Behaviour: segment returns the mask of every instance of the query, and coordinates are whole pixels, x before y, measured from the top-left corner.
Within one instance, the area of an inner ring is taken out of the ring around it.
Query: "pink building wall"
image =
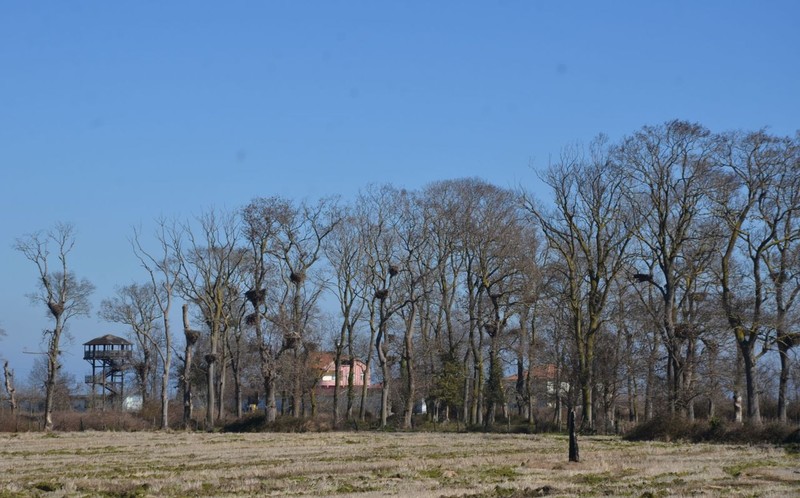
[[[362,362],[356,359],[353,371],[354,375],[353,386],[361,386],[365,383],[369,388],[370,380],[366,370],[366,365]],[[321,387],[335,387],[335,362],[330,362],[323,371],[319,385]],[[349,376],[350,369],[350,365],[343,362],[340,366],[339,383],[339,387],[346,387]]]

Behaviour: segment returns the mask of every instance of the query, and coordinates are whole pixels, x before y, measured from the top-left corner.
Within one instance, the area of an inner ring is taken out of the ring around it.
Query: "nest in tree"
[[[298,334],[293,333],[289,333],[285,335],[283,339],[284,343],[283,345],[284,349],[296,349],[300,342],[300,338]]]
[[[777,343],[789,349],[790,349],[800,344],[800,333],[789,333],[781,336],[777,338]]]
[[[375,298],[381,300],[385,300],[388,296],[388,289],[380,289],[375,292]]]
[[[640,273],[636,273],[633,275],[633,279],[640,283],[645,282],[652,282],[654,277],[650,274]]]
[[[493,337],[496,335],[498,329],[495,323],[490,323],[485,325],[484,324],[484,328],[488,335],[489,335]]]
[[[706,300],[707,294],[702,292],[696,292],[691,295],[692,299],[697,302],[702,302]]]
[[[205,360],[207,364],[212,364],[216,362],[217,360],[217,355],[215,354],[206,354],[204,357]]]
[[[389,275],[393,277],[397,275],[399,272],[399,271],[398,267],[394,265],[390,265],[388,269]]]
[[[56,318],[62,314],[63,314],[64,310],[64,306],[62,304],[54,302],[53,303],[52,301],[47,303],[47,305],[50,311]]]
[[[689,338],[693,331],[693,325],[685,323],[680,323],[675,326],[675,336],[680,339],[685,339]]]
[[[775,272],[771,273],[771,277],[774,282],[779,283],[784,283],[788,280],[788,276],[787,272],[783,271],[779,272]]]
[[[258,315],[257,313],[254,313],[246,315],[245,320],[246,325],[251,326],[255,326],[257,323],[258,319]]]
[[[266,294],[266,289],[252,289],[245,292],[245,296],[248,301],[255,307],[264,303]]]
[[[185,339],[188,345],[194,345],[199,339],[201,335],[202,334],[198,331],[192,330],[186,330],[184,331],[185,337]]]
[[[292,272],[290,275],[290,279],[293,283],[298,284],[303,282],[305,278],[305,274],[303,273],[298,273]]]

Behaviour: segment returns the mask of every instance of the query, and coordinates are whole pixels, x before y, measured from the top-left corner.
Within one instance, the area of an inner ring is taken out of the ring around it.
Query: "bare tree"
[[[432,381],[434,416],[438,418],[440,408],[444,408],[444,418],[448,421],[450,411],[462,403],[465,395],[466,366],[461,360],[464,354],[465,340],[464,328],[459,326],[459,311],[457,304],[460,288],[460,280],[464,267],[464,257],[461,243],[463,239],[459,225],[462,193],[467,180],[447,180],[428,185],[422,193],[424,216],[430,238],[430,265],[433,272],[431,285],[433,289],[428,295],[430,313],[434,313],[431,338],[423,336],[429,356],[427,375]]]
[[[184,347],[184,353],[181,359],[183,363],[181,378],[183,386],[183,421],[184,427],[188,428],[192,424],[194,403],[193,396],[193,385],[191,372],[194,364],[194,354],[196,345],[201,336],[201,332],[191,329],[188,313],[189,305],[185,302],[182,307],[182,319],[185,342]]]
[[[325,254],[335,276],[335,291],[341,314],[341,324],[338,337],[335,342],[335,365],[333,411],[333,426],[337,427],[339,420],[339,403],[340,369],[343,358],[343,353],[347,351],[348,370],[346,415],[348,420],[352,419],[355,395],[354,376],[355,363],[354,346],[354,339],[356,327],[364,311],[365,281],[357,277],[363,274],[363,267],[365,263],[365,253],[358,228],[357,219],[353,213],[343,214],[342,220],[329,236],[325,245]]]
[[[73,393],[78,386],[74,375],[59,368],[54,383],[52,393],[52,405],[54,411],[66,411],[71,409],[71,399]],[[49,375],[48,366],[49,360],[47,355],[37,355],[28,374],[28,384],[36,389],[40,389],[46,387]]]
[[[418,359],[415,353],[416,333],[419,329],[420,336],[425,335],[428,327],[427,318],[421,305],[431,290],[433,269],[430,257],[430,237],[419,197],[415,194],[401,191],[396,199],[399,209],[399,218],[395,226],[398,245],[398,258],[395,263],[397,286],[404,300],[400,313],[403,323],[403,343],[401,349],[401,375],[405,400],[403,420],[403,428],[410,429],[417,392],[416,366]]]
[[[479,325],[478,333],[488,336],[488,355],[489,369],[484,391],[481,397],[485,398],[486,406],[484,422],[488,428],[494,423],[496,408],[505,404],[503,377],[503,368],[501,364],[501,346],[509,321],[518,311],[518,302],[522,297],[525,280],[523,273],[523,252],[534,248],[523,247],[527,241],[517,197],[513,192],[493,187],[481,186],[479,196],[479,207],[472,212],[474,216],[470,230],[470,243],[464,247],[471,255],[467,278],[471,281],[470,286],[476,290],[477,307],[475,313]],[[475,351],[478,355],[481,348],[476,347]]]
[[[50,432],[53,428],[52,415],[55,389],[59,368],[60,343],[68,321],[73,317],[89,315],[90,309],[90,298],[95,286],[85,279],[79,279],[68,267],[68,257],[75,245],[75,231],[72,225],[59,222],[53,229],[28,235],[21,239],[17,239],[14,247],[36,266],[40,285],[39,291],[29,295],[33,303],[40,303],[46,306],[53,321],[53,328],[44,331],[44,338],[47,343],[47,378],[45,382],[46,397],[45,402],[45,429]],[[51,265],[57,267],[52,270]]]
[[[234,388],[235,409],[237,418],[242,417],[243,393],[243,371],[245,367],[245,332],[246,308],[244,292],[240,287],[246,276],[240,267],[241,274],[236,280],[239,287],[231,290],[231,294],[236,293],[236,297],[229,300],[226,304],[224,326],[224,344],[228,360],[226,364],[230,364]]]
[[[209,430],[214,426],[215,410],[219,412],[218,401],[219,380],[217,374],[218,360],[221,360],[221,351],[225,318],[225,311],[229,301],[237,298],[233,281],[237,276],[238,267],[243,262],[245,253],[237,247],[239,231],[236,219],[234,215],[212,210],[198,218],[199,227],[195,229],[187,225],[183,226],[187,244],[180,256],[181,279],[179,281],[182,294],[190,301],[198,306],[208,327],[208,351],[205,356],[207,389],[206,401],[207,405],[205,423]]]
[[[370,329],[370,342],[374,347],[382,377],[381,390],[381,427],[386,427],[390,409],[390,396],[392,381],[391,369],[396,359],[395,355],[390,354],[388,342],[390,321],[406,303],[404,297],[397,288],[395,277],[399,274],[399,244],[396,229],[399,216],[398,198],[402,193],[390,185],[372,188],[361,193],[358,201],[359,209],[359,227],[367,255],[367,262],[364,276],[369,294],[367,301],[368,321]],[[367,389],[363,389],[362,394],[361,418],[363,419],[365,410],[364,401]],[[372,359],[368,355],[367,360],[368,369]]]
[[[577,350],[583,406],[582,429],[592,429],[594,421],[592,412],[594,380],[595,343],[606,319],[606,304],[614,281],[626,267],[629,258],[628,246],[632,238],[635,221],[626,203],[625,180],[611,159],[605,141],[602,137],[591,144],[588,156],[580,149],[566,150],[559,161],[545,172],[542,179],[553,191],[555,210],[547,211],[530,200],[526,204],[530,212],[536,217],[551,248],[558,253],[562,261],[562,274],[567,286],[567,304],[572,316],[572,334]]]
[[[714,143],[709,131],[699,125],[680,121],[673,121],[661,126],[648,126],[624,140],[617,153],[631,188],[631,206],[643,220],[637,231],[639,270],[634,276],[636,281],[654,286],[661,298],[654,307],[646,308],[660,328],[668,355],[669,406],[672,413],[681,412],[685,417],[689,413],[693,375],[693,360],[700,323],[685,320],[696,316],[695,309],[701,303],[695,298],[704,293],[702,277],[709,269],[719,236],[710,218],[710,194],[719,182],[718,170],[711,158]]]
[[[797,305],[800,294],[800,140],[777,139],[775,153],[780,154],[776,162],[776,168],[772,178],[772,187],[765,192],[765,200],[758,204],[758,217],[766,226],[768,233],[772,235],[772,240],[761,253],[774,301],[774,320],[772,326],[775,330],[775,339],[780,361],[780,369],[778,393],[778,411],[781,422],[787,422],[787,390],[790,367],[790,350],[800,343],[800,333],[796,328],[798,311]]]
[[[768,292],[764,260],[766,252],[777,244],[781,237],[776,232],[779,225],[764,222],[765,215],[770,216],[773,208],[769,193],[773,189],[785,162],[790,159],[781,140],[760,131],[746,134],[730,133],[720,138],[719,159],[729,176],[729,183],[720,189],[717,207],[720,221],[727,230],[721,258],[719,281],[722,292],[722,306],[730,328],[736,339],[743,361],[747,400],[747,420],[753,424],[761,424],[761,417],[756,372],[756,362],[761,353],[756,353],[756,344],[764,338],[769,320],[767,316]]]
[[[181,238],[180,231],[174,222],[169,222],[163,218],[157,220],[157,226],[155,236],[159,247],[158,252],[149,252],[143,248],[140,231],[135,228],[131,244],[138,260],[147,273],[150,281],[148,288],[158,308],[162,327],[153,329],[154,333],[159,331],[163,334],[160,338],[152,335],[144,337],[150,345],[155,346],[155,350],[161,364],[161,384],[160,388],[161,416],[160,426],[163,431],[169,429],[169,380],[171,372],[172,352],[172,336],[170,324],[170,313],[172,306],[180,268],[179,263],[179,256],[181,252]]]
[[[248,316],[247,321],[255,331],[260,363],[260,370],[265,396],[265,410],[268,422],[273,422],[277,416],[276,398],[277,364],[284,351],[283,344],[274,344],[264,322],[266,316],[271,313],[268,307],[268,301],[271,273],[278,273],[269,257],[269,249],[278,227],[278,220],[288,216],[290,206],[281,198],[257,198],[250,202],[242,211],[244,239],[249,243],[250,254],[245,261],[249,270],[249,288],[244,294],[253,309],[253,313]]]
[[[287,297],[290,301],[288,328],[285,332],[284,339],[286,349],[291,350],[295,371],[292,390],[292,415],[299,418],[302,414],[302,374],[306,369],[304,360],[307,356],[306,339],[304,324],[308,322],[310,312],[314,307],[322,291],[321,282],[308,278],[312,268],[323,255],[323,245],[326,238],[340,221],[335,199],[321,199],[316,205],[304,202],[296,206],[286,201],[282,216],[275,218],[275,232],[268,245],[267,251],[277,262],[288,291]]]
[[[158,300],[149,283],[145,285],[135,283],[117,288],[115,297],[104,299],[101,304],[98,316],[104,320],[125,325],[130,328],[129,334],[137,346],[135,350],[137,358],[133,363],[136,380],[141,391],[143,404],[148,402],[151,394],[155,391],[154,381],[158,365],[157,361],[158,351],[162,346],[163,340],[158,331],[160,315]]]

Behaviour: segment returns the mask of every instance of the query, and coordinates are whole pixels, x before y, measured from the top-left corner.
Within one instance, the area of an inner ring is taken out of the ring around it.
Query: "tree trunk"
[[[343,325],[342,337],[340,337],[340,341],[337,345],[335,353],[334,366],[334,376],[333,399],[333,406],[332,413],[333,417],[332,421],[333,429],[337,429],[339,421],[339,393],[341,357],[341,346],[344,333],[344,327]]]
[[[265,405],[266,419],[268,423],[274,422],[277,418],[277,413],[276,392],[274,375],[269,374],[264,378],[265,396]]]
[[[375,344],[379,362],[383,377],[382,381],[381,402],[381,420],[380,427],[384,429],[387,425],[389,406],[389,390],[391,379],[390,367],[386,353],[385,348],[386,330],[388,318],[385,309],[385,300],[380,298],[379,315],[379,324]]]
[[[594,351],[594,335],[587,336],[585,342],[581,340],[578,342],[584,346],[579,350],[579,361],[581,384],[582,405],[583,413],[581,424],[581,430],[594,430],[593,405],[593,390],[594,378],[593,373]]]
[[[54,314],[56,321],[55,327],[50,338],[47,357],[48,357],[48,367],[46,383],[45,412],[45,424],[44,429],[48,432],[53,431],[53,421],[52,416],[54,405],[55,391],[58,371],[60,366],[58,361],[60,338],[63,329],[62,314],[53,311],[54,306],[49,307]],[[61,307],[63,310],[63,303]]]
[[[366,418],[366,412],[368,397],[368,388],[366,380],[362,383],[360,395],[359,420],[363,422]],[[365,363],[365,377],[367,378],[371,376],[372,372],[372,349],[371,346],[367,348],[367,355]],[[374,326],[374,319],[371,315],[370,320],[370,338],[368,345],[373,344],[376,338],[376,330]],[[352,337],[349,342],[352,344]]]
[[[183,380],[183,424],[185,428],[188,428],[193,416],[193,397],[191,375],[191,368],[193,360],[194,346],[199,338],[199,333],[190,329],[188,317],[188,304],[183,304],[182,311],[185,340],[184,365],[182,374]],[[162,401],[164,395],[162,392]]]
[[[13,372],[10,370],[8,361],[6,360],[4,363],[4,373],[5,387],[7,392],[9,396],[10,407],[12,416],[16,414],[17,408],[17,403],[15,394],[16,390],[14,386],[13,378],[14,376]]]
[[[206,355],[207,373],[206,377],[207,385],[206,416],[205,418],[206,430],[212,430],[214,426],[214,414],[216,406],[216,385],[217,381],[216,376],[216,368],[217,334],[212,330],[210,341],[210,353]],[[212,328],[215,327],[212,323]]]
[[[780,336],[777,341],[780,360],[780,370],[778,396],[778,413],[780,422],[784,423],[788,422],[786,392],[788,383],[790,364],[789,352],[790,346],[790,339],[785,336]]]
[[[217,402],[216,407],[217,412],[216,417],[217,420],[222,420],[224,417],[224,410],[225,390],[227,386],[226,377],[227,379],[227,361],[225,360],[226,354],[223,342],[223,351],[221,355],[222,360],[220,364],[219,372],[216,379]]]
[[[748,423],[755,425],[761,425],[761,420],[758,390],[757,389],[756,366],[756,360],[754,356],[753,349],[754,345],[752,341],[739,341],[741,349],[744,363],[744,369],[746,388],[746,393],[747,419]]]
[[[413,410],[415,402],[415,390],[413,356],[414,358],[413,343],[413,326],[416,316],[416,305],[412,303],[409,311],[409,315],[406,320],[406,327],[404,340],[405,372],[406,404],[403,425],[404,429],[411,429]]]
[[[380,338],[382,334],[379,333],[376,344],[376,348],[378,352],[379,366],[380,364],[383,379],[381,393],[381,418],[380,427],[384,429],[387,425],[389,407],[389,391],[391,376],[390,367],[385,353],[383,349],[383,345]]]
[[[653,420],[654,415],[654,410],[656,391],[656,374],[655,370],[659,347],[658,346],[659,333],[655,333],[653,338],[653,342],[648,356],[645,392],[645,402],[644,413],[645,421]]]
[[[355,377],[354,369],[355,367],[355,360],[352,354],[352,347],[349,355],[350,356],[349,367],[347,382],[347,394],[346,415],[346,419],[350,422],[353,418],[353,412],[355,393],[354,387]],[[362,381],[365,386],[367,382],[366,371]]]
[[[299,418],[303,416],[303,383],[305,362],[304,361],[305,355],[300,351],[299,347],[294,349],[293,353],[294,365],[294,377],[292,380],[292,417]]]
[[[169,375],[171,364],[171,354],[168,352],[164,361],[164,370],[161,376],[161,394],[160,398],[161,404],[161,429],[165,430],[169,429]]]
[[[293,350],[294,368],[295,373],[292,388],[292,415],[296,418],[302,417],[302,401],[303,395],[302,384],[303,372],[301,371],[304,366],[300,364],[300,360],[304,359],[304,355],[298,354],[299,346]],[[301,289],[303,277],[293,279],[294,288],[292,316],[293,333],[302,347],[303,340],[302,325]]]
[[[485,428],[490,429],[496,420],[497,405],[504,403],[504,397],[502,381],[502,367],[500,363],[497,341],[497,334],[500,332],[498,327],[495,333],[490,334],[489,361],[489,378],[486,389],[487,409],[485,421]]]

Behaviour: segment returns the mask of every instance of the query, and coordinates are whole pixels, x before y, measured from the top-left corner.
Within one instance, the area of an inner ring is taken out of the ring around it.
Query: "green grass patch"
[[[732,477],[737,478],[741,476],[746,471],[750,469],[758,468],[779,466],[779,463],[771,460],[762,460],[760,461],[741,462],[743,463],[723,467],[722,469],[724,472]]]
[[[440,468],[434,468],[430,469],[425,469],[419,472],[419,476],[432,479],[442,479],[444,476],[444,471]]]
[[[363,493],[377,490],[377,488],[370,486],[363,486],[355,485],[351,483],[342,483],[336,488],[335,493],[340,494]]]
[[[507,479],[512,480],[519,476],[516,469],[511,466],[498,466],[496,467],[487,467],[480,470],[479,474],[482,479],[489,480],[503,480]]]

